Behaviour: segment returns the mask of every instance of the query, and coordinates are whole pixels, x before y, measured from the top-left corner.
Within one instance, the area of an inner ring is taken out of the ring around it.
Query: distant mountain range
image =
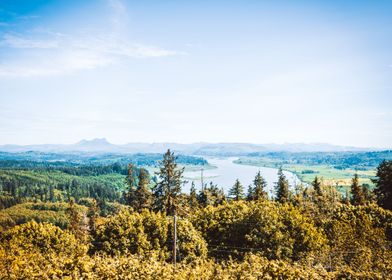
[[[188,144],[170,143],[131,143],[120,145],[110,143],[104,138],[97,138],[90,140],[82,140],[74,144],[53,144],[31,145],[0,145],[0,151],[7,152],[22,152],[31,151],[60,153],[61,152],[86,152],[109,153],[162,153],[169,149],[178,153],[200,155],[233,156],[250,154],[254,153],[275,152],[285,151],[286,152],[333,152],[356,151],[373,151],[382,149],[349,147],[320,143],[309,143],[265,144],[235,143],[204,143],[204,142]]]

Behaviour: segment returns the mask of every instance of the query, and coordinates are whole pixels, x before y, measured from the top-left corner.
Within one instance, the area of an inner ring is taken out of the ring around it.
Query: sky
[[[347,146],[392,148],[392,1],[331,0],[319,1],[215,1],[83,0],[0,0],[0,144],[13,144],[74,143],[82,139],[105,137],[112,143],[121,144],[131,142],[173,142],[186,143],[201,142],[302,143],[328,143]]]

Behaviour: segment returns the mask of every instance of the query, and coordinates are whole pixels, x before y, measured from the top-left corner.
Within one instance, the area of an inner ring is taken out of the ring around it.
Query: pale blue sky
[[[0,144],[74,143],[83,138],[105,137],[113,143],[140,142],[250,142],[254,143],[317,142],[357,146],[392,147],[392,1],[158,1],[88,0],[82,1],[0,0]]]

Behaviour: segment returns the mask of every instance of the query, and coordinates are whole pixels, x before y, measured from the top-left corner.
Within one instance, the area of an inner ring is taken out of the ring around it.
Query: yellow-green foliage
[[[91,234],[91,239],[78,238],[69,231],[48,223],[39,223],[32,221],[10,228],[0,234],[0,279],[214,279],[389,279],[392,274],[391,234],[392,222],[392,213],[375,205],[353,206],[337,203],[328,213],[317,212],[321,217],[314,217],[315,213],[312,209],[307,213],[307,208],[267,201],[249,202],[242,201],[223,204],[216,207],[210,206],[191,214],[191,219],[178,218],[178,241],[180,259],[175,268],[171,261],[172,227],[172,218],[160,213],[156,213],[145,210],[140,213],[124,210],[118,214],[105,218],[98,218],[96,232]],[[66,209],[67,205],[60,206],[40,204],[30,207],[44,211]],[[207,246],[210,257],[207,257]]]
[[[392,213],[375,205],[360,206],[342,205],[335,210],[331,219],[323,225],[327,234],[331,249],[330,254],[331,264],[334,269],[341,269],[345,267],[349,267],[356,271],[379,271],[384,277],[392,274],[392,257],[391,244],[392,238],[391,234],[392,224]]]
[[[217,280],[242,279],[246,280],[267,279],[332,279],[333,275],[326,272],[322,269],[317,269],[296,265],[292,265],[282,261],[270,261],[262,257],[250,254],[241,262],[233,261],[218,263],[212,260],[198,259],[189,264],[183,263],[179,264],[175,267],[171,264],[166,263],[154,258],[145,259],[132,256],[119,256],[111,258],[100,256],[95,256],[93,263],[94,277],[98,279],[191,279],[206,279]]]
[[[25,203],[16,205],[6,209],[0,211],[0,231],[11,227],[17,225],[25,223],[29,221],[33,220],[37,222],[48,222],[58,226],[62,228],[66,228],[68,224],[68,218],[66,214],[66,210],[69,206],[68,203],[64,203],[60,202],[52,203],[47,202],[45,203],[41,202],[39,203]],[[77,207],[78,211],[86,213],[87,207],[78,205]]]
[[[159,252],[162,258],[167,259],[170,257],[172,240],[173,224],[172,219],[161,213],[156,213],[145,210],[140,213],[126,210],[116,215],[101,220],[98,225],[94,237],[95,251],[101,251],[112,255],[124,253],[128,253],[142,255],[148,255],[154,252]],[[180,257],[188,261],[197,257],[204,257],[207,253],[207,247],[205,242],[200,233],[196,231],[189,221],[180,219],[177,224],[178,232],[178,248]]]
[[[261,201],[252,203],[240,202],[226,203],[217,207],[208,207],[199,211],[193,218],[196,227],[201,231],[209,246],[211,252],[215,255],[224,255],[226,251],[237,251],[238,254],[246,252],[258,252],[270,259],[288,259],[297,260],[305,257],[309,254],[318,252],[324,248],[326,244],[326,239],[322,232],[314,226],[311,220],[303,215],[291,205],[283,205],[269,201]]]
[[[15,279],[25,279],[44,278],[49,279],[75,275],[81,275],[88,269],[85,266],[87,246],[80,243],[71,233],[62,230],[56,226],[46,223],[38,223],[32,221],[27,223],[13,228],[3,234],[0,239],[0,256],[2,261],[0,263],[0,278]]]

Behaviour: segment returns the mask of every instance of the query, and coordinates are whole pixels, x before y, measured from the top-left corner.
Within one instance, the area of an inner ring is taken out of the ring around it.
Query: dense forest
[[[358,170],[365,170],[376,167],[384,160],[392,160],[392,150],[387,150],[383,151],[361,152],[284,152],[251,153],[247,156],[254,157],[263,157],[278,161],[280,165],[285,164],[295,164],[318,165],[323,165],[323,164],[332,166],[337,169],[341,169],[350,168]]]
[[[183,163],[205,164],[202,159],[177,156],[169,151],[161,158],[151,157],[145,161],[136,157],[126,163],[117,160],[88,157],[61,162],[52,155],[38,161],[23,154],[18,158],[6,158],[1,162],[0,179],[1,189],[0,232],[0,279],[245,279],[389,279],[392,271],[392,160],[379,161],[374,182],[374,191],[360,184],[358,175],[353,176],[348,194],[343,195],[316,176],[310,185],[299,185],[291,189],[284,174],[280,169],[274,197],[267,196],[265,180],[260,172],[255,175],[252,186],[244,186],[237,179],[227,195],[214,183],[199,190],[193,185],[189,194],[181,192],[183,181]],[[143,167],[147,161],[160,169],[152,175]]]
[[[33,201],[50,202],[57,202],[68,201],[71,197],[77,200],[81,198],[93,198],[99,201],[125,203],[123,194],[126,187],[126,183],[124,177],[127,173],[129,163],[139,166],[157,166],[162,154],[134,154],[130,155],[81,153],[69,154],[42,153],[38,152],[12,153],[0,152],[0,209],[8,207],[23,202]],[[199,157],[179,155],[176,161],[182,165],[206,165],[208,161]],[[135,168],[135,177],[139,169]],[[153,175],[152,182],[156,179]]]

